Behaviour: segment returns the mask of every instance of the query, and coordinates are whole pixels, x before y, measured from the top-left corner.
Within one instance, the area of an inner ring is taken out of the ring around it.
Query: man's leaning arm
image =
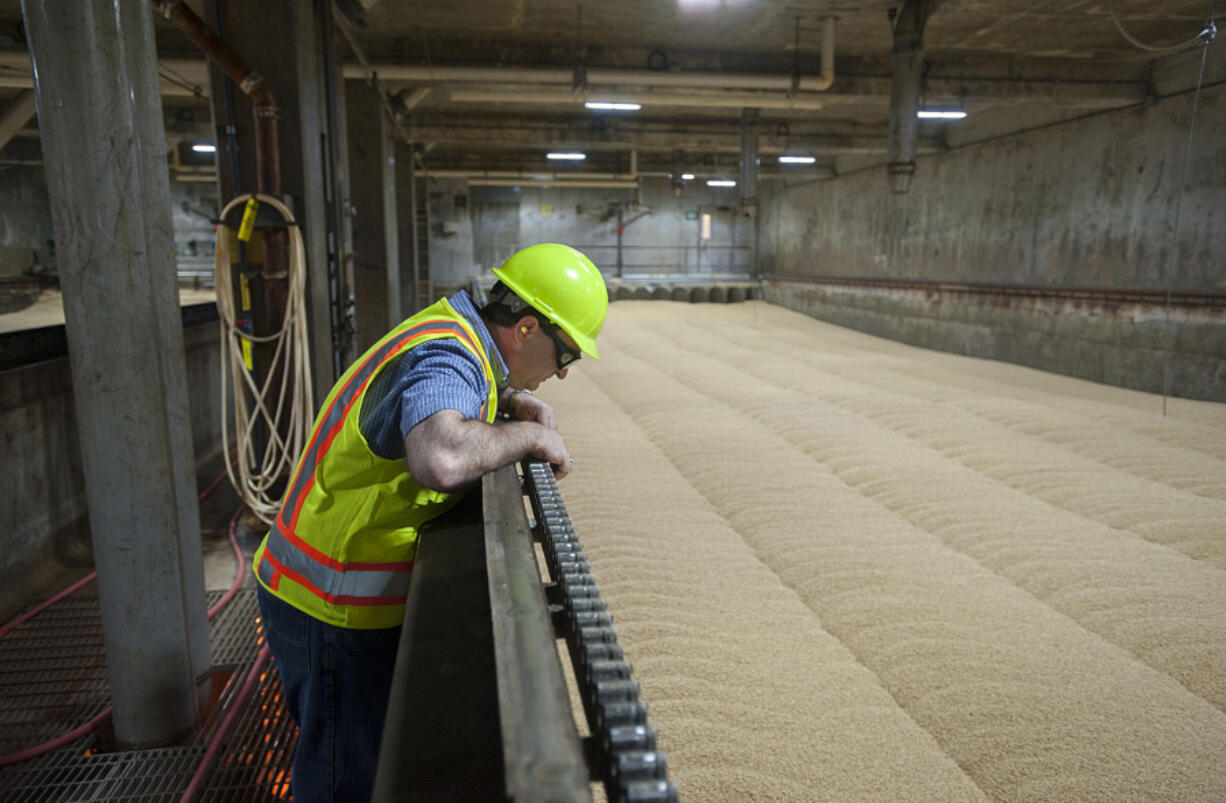
[[[442,492],[451,492],[462,488],[479,479],[484,473],[527,457],[548,461],[559,479],[570,472],[570,457],[562,438],[557,432],[532,421],[518,421],[496,426],[474,419],[466,419],[460,412],[453,410],[440,410],[414,426],[405,439],[406,460],[411,476],[423,486]]]

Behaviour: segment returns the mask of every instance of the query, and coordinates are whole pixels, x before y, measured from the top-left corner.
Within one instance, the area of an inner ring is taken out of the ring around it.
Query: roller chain
[[[632,666],[625,658],[609,614],[548,463],[524,463],[524,489],[531,502],[535,523],[532,532],[542,547],[551,582],[546,591],[556,631],[565,640],[590,731],[588,749],[593,779],[603,783],[609,801],[616,803],[677,803],[679,791],[667,777],[667,759],[656,749],[657,731],[647,723],[647,706],[639,698],[639,685],[632,677]]]

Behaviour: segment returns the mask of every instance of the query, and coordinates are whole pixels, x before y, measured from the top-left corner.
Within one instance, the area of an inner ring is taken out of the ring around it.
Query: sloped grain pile
[[[598,363],[586,359],[566,382],[546,387],[578,467],[561,486],[670,759],[672,776],[689,800],[1032,800],[1226,800],[1226,407],[1173,399],[1164,419],[1160,398],[1007,365],[920,350],[841,329],[760,302],[731,306],[628,302],[612,306]]]

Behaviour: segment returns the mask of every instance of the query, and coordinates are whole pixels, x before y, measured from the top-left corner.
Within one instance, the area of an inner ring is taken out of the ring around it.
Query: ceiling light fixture
[[[778,162],[782,164],[814,164],[816,161],[816,157],[811,155],[782,155],[778,157]]]
[[[951,120],[962,119],[967,116],[967,112],[962,110],[946,109],[921,109],[917,111],[917,117],[921,119],[947,119]]]
[[[683,181],[684,180],[695,180],[695,175],[691,173],[683,173],[681,177]]]
[[[592,110],[627,111],[636,111],[642,108],[641,104],[629,102],[588,101],[587,101],[585,107]]]
[[[215,153],[216,149],[215,145],[208,143],[199,143],[191,145],[191,147],[194,152],[203,153]]]
[[[735,187],[738,183],[734,180],[722,179],[709,179],[706,183],[707,186],[712,187],[726,188]]]
[[[586,154],[581,152],[549,152],[546,157],[551,160],[580,161],[586,159]]]

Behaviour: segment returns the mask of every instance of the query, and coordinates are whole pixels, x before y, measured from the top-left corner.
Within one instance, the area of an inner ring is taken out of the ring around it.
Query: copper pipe
[[[264,78],[254,70],[193,11],[181,0],[155,0],[156,8],[178,28],[251,99],[253,107],[253,125],[257,192],[279,199],[282,195],[278,124],[279,110],[272,92]],[[282,328],[288,301],[288,239],[285,230],[267,230],[263,232],[264,253],[263,282],[263,323],[257,322],[257,334],[273,334]],[[288,415],[283,415],[277,426],[283,437],[287,437]]]
[[[279,197],[281,190],[277,118],[279,114],[275,99],[263,77],[254,70],[181,0],[159,0],[156,5],[159,11],[186,35],[254,102],[254,127],[257,170],[257,185],[259,192]]]

